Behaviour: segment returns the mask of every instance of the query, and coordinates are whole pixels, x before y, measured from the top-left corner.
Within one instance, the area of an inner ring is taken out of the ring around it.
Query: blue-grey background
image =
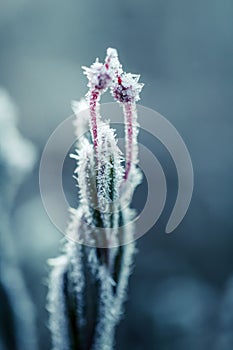
[[[180,350],[206,349],[229,350],[233,348],[233,289],[229,281],[233,273],[233,225],[232,218],[233,196],[232,175],[233,171],[232,152],[233,118],[233,2],[229,0],[144,0],[107,1],[49,0],[34,1],[26,0],[3,0],[0,5],[0,83],[10,94],[19,109],[19,127],[23,135],[35,144],[39,152],[37,164],[33,172],[22,185],[16,199],[12,216],[14,238],[20,264],[37,313],[37,326],[40,344],[39,349],[50,349],[50,339],[46,324],[48,315],[45,310],[47,274],[46,260],[58,254],[61,235],[50,222],[43,208],[39,194],[38,173],[40,154],[50,134],[60,122],[71,114],[70,100],[82,98],[86,91],[86,80],[81,71],[81,66],[91,64],[97,55],[103,60],[107,46],[116,47],[126,70],[141,74],[141,79],[145,84],[141,101],[142,105],[155,109],[171,121],[181,134],[190,152],[194,167],[195,183],[192,203],[184,220],[172,235],[164,235],[164,228],[174,201],[177,188],[175,168],[169,156],[160,144],[142,134],[141,139],[160,159],[168,179],[168,200],[164,213],[155,227],[137,243],[139,250],[130,284],[129,299],[126,306],[126,313],[117,333],[117,349]],[[66,167],[64,177],[70,184],[67,196],[75,195],[71,164]],[[56,155],[50,162],[56,161]]]

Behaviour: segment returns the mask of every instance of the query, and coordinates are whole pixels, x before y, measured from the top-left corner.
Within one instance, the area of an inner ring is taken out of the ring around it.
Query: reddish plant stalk
[[[127,180],[131,168],[133,157],[133,115],[132,104],[128,102],[123,105],[124,111],[125,122],[126,146],[126,155],[125,172],[124,179]]]
[[[94,147],[95,154],[97,157],[98,149],[98,130],[97,111],[97,105],[100,98],[100,92],[93,90],[90,94],[89,107],[90,105],[90,120],[92,136]]]

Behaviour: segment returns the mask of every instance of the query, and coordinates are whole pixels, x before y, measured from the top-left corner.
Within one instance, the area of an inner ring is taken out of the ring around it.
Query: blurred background
[[[3,260],[13,262],[15,271],[2,278],[2,285],[15,286],[23,283],[23,290],[16,292],[31,302],[25,308],[35,315],[35,328],[29,331],[40,349],[48,350],[51,346],[47,322],[46,300],[48,267],[46,259],[57,256],[62,236],[51,223],[44,209],[40,198],[38,176],[40,156],[48,138],[58,124],[72,113],[70,105],[71,100],[83,97],[86,92],[86,80],[82,73],[81,66],[91,64],[97,56],[104,60],[106,47],[118,48],[121,61],[127,71],[141,74],[141,79],[145,84],[141,97],[141,103],[161,113],[175,126],[185,141],[193,162],[195,180],[193,198],[189,209],[183,221],[171,235],[165,235],[164,230],[177,193],[177,179],[174,165],[167,151],[148,135],[141,135],[141,142],[151,149],[161,162],[168,181],[168,200],[163,214],[153,229],[139,240],[134,272],[131,278],[125,317],[118,328],[116,349],[192,350],[199,349],[229,350],[233,348],[233,225],[232,217],[233,197],[232,175],[233,171],[232,152],[233,118],[233,2],[229,0],[156,0],[80,1],[76,0],[58,1],[2,0],[0,7],[0,115],[0,143],[1,235]],[[67,162],[64,174],[67,192],[71,205],[77,205],[75,182],[71,177],[75,164]],[[1,325],[6,334],[10,315],[6,313],[2,302]],[[136,208],[141,198],[145,199],[146,181],[137,192],[134,204]],[[21,136],[11,131],[13,124],[18,126]],[[51,172],[56,161],[55,154],[51,161]],[[10,342],[4,349],[15,349]],[[15,281],[14,276],[19,276],[21,270],[20,282]]]

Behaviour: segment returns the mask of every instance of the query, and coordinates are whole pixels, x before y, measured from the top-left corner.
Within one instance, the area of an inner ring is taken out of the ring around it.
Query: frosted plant
[[[84,73],[87,77],[89,90],[85,99],[80,102],[73,102],[73,108],[76,118],[74,125],[75,133],[78,137],[76,152],[72,157],[76,160],[77,164],[75,175],[79,189],[79,208],[70,210],[70,220],[67,230],[67,237],[72,239],[64,241],[62,256],[50,260],[51,270],[48,299],[48,309],[50,313],[49,323],[52,336],[53,350],[75,349],[110,350],[114,348],[114,336],[116,327],[123,313],[123,304],[127,294],[128,280],[131,272],[135,251],[133,218],[135,214],[128,204],[136,187],[141,182],[141,173],[137,167],[138,160],[137,139],[137,120],[136,103],[139,99],[139,94],[142,88],[142,84],[138,83],[139,76],[125,73],[118,59],[117,50],[109,48],[104,64],[97,60],[90,68],[84,67]],[[100,96],[109,89],[115,100],[122,104],[124,115],[126,156],[124,157],[117,144],[116,136],[108,121],[103,121],[100,115]],[[88,118],[80,118],[80,111],[88,109]],[[89,122],[90,133],[82,134]]]
[[[34,146],[27,140],[22,137],[16,126],[17,109],[6,91],[0,88],[0,245],[1,263],[0,286],[0,306],[2,319],[0,323],[0,349],[5,350],[9,349],[16,350],[36,350],[35,318],[33,306],[27,291],[25,285],[17,260],[17,251],[14,238],[11,223],[11,212],[14,202],[15,196],[21,183],[34,164],[36,152]]]

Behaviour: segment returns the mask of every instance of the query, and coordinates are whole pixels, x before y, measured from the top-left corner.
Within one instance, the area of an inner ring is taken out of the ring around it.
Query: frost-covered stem
[[[132,147],[133,135],[133,122],[132,111],[132,107],[131,103],[125,103],[123,107],[124,108],[125,126],[125,131],[126,139],[125,137],[126,148],[125,146],[126,152],[125,169],[125,173],[124,177],[126,181],[127,180],[131,166],[132,160],[132,151],[133,145]]]
[[[132,167],[132,165],[136,165],[138,162],[138,146],[137,137],[138,133],[137,126],[137,116],[136,105],[133,101],[133,103],[128,102],[123,104],[124,117],[125,121],[125,147],[126,151],[125,168],[125,172],[124,179],[127,180],[129,175],[129,173]]]
[[[105,64],[100,63],[98,59],[92,64],[90,68],[83,66],[84,72],[88,79],[88,83],[89,91],[86,96],[87,100],[89,104],[90,112],[90,124],[93,141],[95,153],[97,157],[98,133],[98,121],[99,117],[98,104],[101,94],[105,92],[110,85],[114,74],[114,70],[116,69],[116,62],[118,63],[117,55],[116,50],[112,49],[108,49]]]
[[[65,279],[67,274],[68,266],[68,260],[65,255],[60,257],[55,261],[53,261],[54,268],[53,268],[49,279],[54,282],[50,284],[50,288],[48,296],[48,309],[50,313],[50,319],[49,323],[52,334],[52,339],[53,349],[69,350],[71,345],[70,342],[69,325],[68,312],[66,304],[65,289]]]
[[[117,75],[113,86],[111,91],[114,98],[122,105],[124,114],[125,128],[125,143],[126,149],[125,170],[125,174],[124,179],[127,180],[133,163],[136,164],[138,161],[137,138],[137,120],[136,103],[139,99],[139,94],[144,84],[138,83],[138,81],[140,76],[131,74],[121,73],[121,75]]]
[[[112,275],[105,267],[99,267],[99,274],[98,272],[100,286],[99,295],[99,311],[98,322],[96,326],[96,331],[93,346],[93,350],[103,349],[104,350],[111,350],[114,348],[116,327],[120,320],[123,313],[123,306],[126,298],[129,278],[132,270],[133,260],[135,253],[135,242],[118,247],[117,250],[117,254],[114,254],[115,268]],[[132,238],[133,232],[133,225],[122,227],[126,238]],[[125,218],[126,220],[128,214],[126,210]],[[112,254],[113,250],[110,250],[110,254]]]
[[[94,90],[90,92],[90,98],[89,102],[90,114],[90,124],[93,142],[95,153],[96,157],[98,153],[98,113],[97,115],[98,102],[100,98],[100,94],[98,91]]]

